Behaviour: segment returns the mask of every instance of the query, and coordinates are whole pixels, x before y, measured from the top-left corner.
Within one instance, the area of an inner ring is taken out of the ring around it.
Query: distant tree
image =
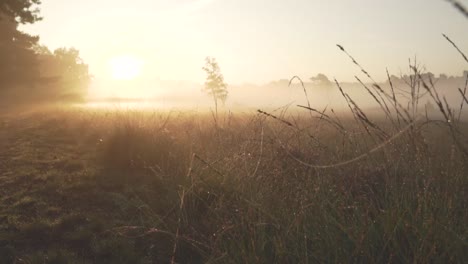
[[[420,74],[422,78],[429,80],[430,79],[434,80],[435,79],[435,75],[431,72],[426,72],[428,73],[422,73]]]
[[[331,87],[332,85],[332,83],[325,74],[320,73],[315,76],[316,77],[311,77],[310,79],[315,85],[323,87]]]
[[[207,57],[205,60],[205,66],[201,68],[206,72],[207,75],[204,87],[204,91],[208,93],[208,94],[212,96],[215,104],[216,114],[218,110],[218,101],[220,101],[224,104],[227,98],[228,94],[227,85],[224,81],[224,78],[222,74],[219,66],[215,58]]]
[[[61,48],[54,51],[54,55],[56,62],[58,65],[59,73],[62,78],[63,82],[74,87],[81,89],[87,87],[90,80],[90,77],[87,63],[86,65],[80,56],[78,49],[73,48]]]
[[[390,75],[390,79],[386,81],[391,81],[392,83],[396,83],[401,81],[401,79],[395,75]]]
[[[50,90],[53,86],[57,88],[56,95],[64,94],[78,96],[83,95],[90,82],[91,78],[88,70],[88,66],[81,58],[78,50],[74,48],[62,48],[56,49],[52,54],[47,47],[41,46],[37,46],[35,49],[39,56],[40,74],[40,80],[47,85]]]

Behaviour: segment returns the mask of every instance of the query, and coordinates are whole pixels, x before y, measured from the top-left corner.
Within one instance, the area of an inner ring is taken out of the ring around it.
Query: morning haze
[[[468,2],[455,0],[372,1],[240,0],[136,0],[132,1],[10,0],[0,2],[0,263],[465,263],[467,258],[468,118]]]
[[[200,70],[200,62],[208,55],[216,57],[221,64],[225,76],[229,83],[241,84],[246,82],[261,84],[277,79],[298,75],[304,78],[320,73],[335,77],[343,81],[352,81],[358,72],[337,50],[335,44],[342,44],[355,54],[379,81],[384,80],[386,66],[395,76],[406,71],[408,58],[416,56],[435,74],[460,75],[466,67],[441,36],[443,32],[455,40],[465,49],[468,42],[464,18],[458,12],[443,0],[385,1],[361,0],[356,1],[280,0],[231,0],[137,1],[85,0],[77,2],[70,0],[49,0],[40,5],[44,20],[26,28],[28,32],[41,35],[40,42],[53,49],[64,46],[73,46],[80,50],[82,57],[90,66],[90,72],[98,78],[107,78],[109,74],[108,63],[113,57],[129,54],[144,60],[145,67],[141,77],[152,79],[194,81],[202,84],[204,77]]]

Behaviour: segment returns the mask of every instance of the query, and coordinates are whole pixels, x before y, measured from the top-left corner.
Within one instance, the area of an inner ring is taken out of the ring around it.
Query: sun
[[[118,80],[130,80],[134,79],[140,75],[142,70],[143,62],[135,56],[127,55],[123,55],[112,58],[109,62],[111,74],[113,79]]]

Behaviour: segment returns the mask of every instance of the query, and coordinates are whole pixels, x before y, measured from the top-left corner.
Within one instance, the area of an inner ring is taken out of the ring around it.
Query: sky
[[[435,74],[461,75],[462,71],[468,69],[467,64],[456,51],[440,34],[445,33],[463,50],[468,51],[468,20],[445,0],[326,0],[174,0],[44,0],[40,8],[44,19],[36,24],[25,26],[23,30],[40,36],[40,43],[52,49],[60,47],[74,47],[80,50],[81,56],[90,67],[91,73],[99,79],[112,78],[112,61],[122,57],[136,58],[141,64],[140,78],[164,80],[182,80],[203,83],[205,76],[201,68],[207,55],[217,58],[227,83],[255,83],[260,84],[297,75],[305,79],[322,72],[341,81],[351,81],[359,71],[335,45],[341,43],[377,80],[384,80],[386,67],[393,74],[398,75],[408,73],[408,58],[416,56],[423,66]],[[468,6],[468,1],[461,1]]]

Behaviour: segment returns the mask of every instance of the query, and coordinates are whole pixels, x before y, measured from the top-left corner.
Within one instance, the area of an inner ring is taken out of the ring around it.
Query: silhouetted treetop
[[[41,0],[0,0],[0,20],[7,18],[8,19],[13,19],[17,22],[24,24],[29,23],[33,23],[42,19],[39,15],[39,10],[37,6],[41,4]]]
[[[0,84],[16,85],[29,83],[38,78],[37,57],[33,48],[37,44],[39,37],[30,35],[19,30],[18,29],[19,24],[33,23],[40,20],[38,5],[42,2],[39,0],[0,0],[0,56],[1,60],[0,69]]]
[[[325,74],[320,73],[315,76],[316,77],[311,77],[310,80],[316,85],[320,86],[327,87],[332,85],[332,83]]]

